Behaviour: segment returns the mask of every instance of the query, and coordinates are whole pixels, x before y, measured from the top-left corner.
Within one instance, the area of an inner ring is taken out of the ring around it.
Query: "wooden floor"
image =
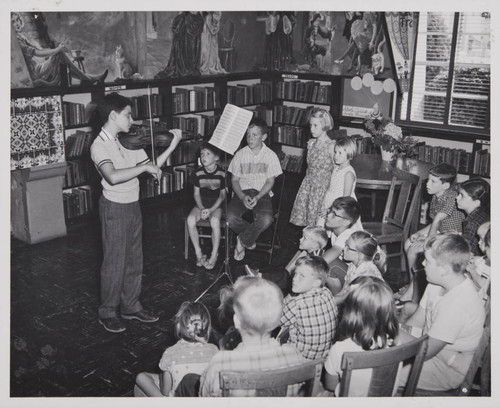
[[[201,292],[213,282],[222,265],[222,254],[212,272],[196,267],[192,248],[188,260],[184,261],[184,227],[182,216],[192,205],[192,201],[187,198],[168,202],[143,203],[144,276],[141,298],[145,307],[152,310],[160,316],[159,322],[152,324],[126,321],[127,331],[116,335],[106,332],[97,320],[97,309],[99,302],[99,269],[102,256],[99,225],[96,219],[83,227],[70,230],[66,237],[35,245],[29,245],[15,239],[11,239],[11,330],[10,397],[37,397],[132,396],[135,375],[142,371],[158,371],[157,366],[164,349],[175,342],[171,320],[182,301],[196,299]],[[274,266],[285,265],[298,246],[301,230],[288,222],[293,200],[285,200],[280,222],[280,235],[285,247],[275,252]],[[250,250],[243,262],[230,261],[230,271],[233,279],[243,274],[244,262],[256,267],[266,262],[264,253]],[[224,277],[202,300],[213,313],[218,305],[217,289],[230,282]],[[386,274],[386,279],[395,290],[404,282],[396,266]],[[212,341],[225,329],[212,313],[215,330]],[[287,186],[284,197],[294,197],[298,186]],[[368,203],[360,202],[365,208]]]

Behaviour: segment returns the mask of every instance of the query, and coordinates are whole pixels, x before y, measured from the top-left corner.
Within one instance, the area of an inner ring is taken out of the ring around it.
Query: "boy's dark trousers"
[[[103,262],[101,268],[101,302],[98,313],[100,318],[119,317],[119,313],[131,314],[143,310],[139,300],[141,289],[143,265],[142,236],[142,216],[139,202],[135,202],[123,204],[113,202],[101,196],[99,203],[99,208],[102,234],[103,256]]]

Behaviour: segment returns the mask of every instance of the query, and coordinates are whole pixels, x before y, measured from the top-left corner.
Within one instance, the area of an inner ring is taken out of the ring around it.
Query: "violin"
[[[139,150],[152,145],[152,140],[151,133],[153,134],[155,147],[162,147],[167,148],[170,144],[173,137],[169,130],[162,126],[153,126],[152,129],[148,126],[133,125],[128,133],[120,133],[118,140],[123,147],[130,150]]]

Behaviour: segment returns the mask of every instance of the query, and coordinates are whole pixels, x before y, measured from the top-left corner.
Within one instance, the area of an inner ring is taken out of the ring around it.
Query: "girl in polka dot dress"
[[[139,397],[147,396],[151,397],[158,396],[174,396],[177,386],[186,374],[202,374],[214,354],[218,352],[218,348],[214,345],[208,343],[211,330],[211,321],[209,312],[203,304],[198,302],[184,302],[175,316],[175,334],[179,339],[177,343],[165,350],[159,364],[162,374],[144,372],[137,375],[134,391],[134,396]]]

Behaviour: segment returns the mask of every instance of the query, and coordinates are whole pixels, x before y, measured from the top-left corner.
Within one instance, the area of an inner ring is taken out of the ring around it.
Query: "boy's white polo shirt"
[[[143,149],[135,150],[130,150],[123,147],[118,140],[118,138],[112,136],[103,129],[93,143],[90,150],[92,160],[99,172],[101,166],[106,163],[112,163],[115,169],[123,169],[137,166],[139,164],[144,164],[150,161],[146,153]],[[139,181],[137,177],[125,182],[114,185],[109,184],[102,176],[103,196],[108,200],[119,203],[129,203],[138,201],[139,197]]]

